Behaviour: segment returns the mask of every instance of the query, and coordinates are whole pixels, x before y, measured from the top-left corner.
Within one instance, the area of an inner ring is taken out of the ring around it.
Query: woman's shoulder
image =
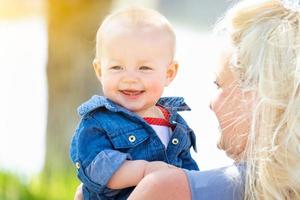
[[[193,199],[197,199],[210,200],[210,199],[217,200],[236,200],[243,199],[244,192],[245,176],[245,171],[246,165],[243,163],[239,164],[234,164],[230,166],[209,170],[203,171],[193,171],[185,170],[186,175],[187,175]]]

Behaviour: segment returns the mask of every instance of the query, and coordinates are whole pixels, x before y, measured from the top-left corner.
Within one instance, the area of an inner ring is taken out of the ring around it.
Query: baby
[[[178,64],[174,61],[175,45],[175,34],[170,24],[165,17],[153,10],[142,8],[128,8],[110,15],[104,20],[97,33],[96,54],[93,64],[96,75],[102,86],[103,96],[94,96],[79,107],[78,111],[82,118],[72,139],[70,150],[71,158],[78,170],[78,176],[83,184],[83,193],[84,199],[126,199],[133,189],[146,174],[156,170],[173,166],[193,170],[198,170],[198,166],[190,154],[190,146],[195,148],[195,136],[184,120],[177,112],[181,111],[190,110],[181,97],[165,97],[161,98],[164,88],[170,84],[177,74]]]

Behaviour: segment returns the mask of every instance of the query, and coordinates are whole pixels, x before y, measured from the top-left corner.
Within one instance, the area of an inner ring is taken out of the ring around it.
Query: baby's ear
[[[101,80],[101,69],[100,60],[95,58],[93,62],[93,67],[95,72],[98,79]]]
[[[176,77],[179,65],[178,64],[176,61],[172,61],[172,62],[168,67],[167,72],[166,74],[167,78],[165,86],[167,86],[172,82],[175,77]]]

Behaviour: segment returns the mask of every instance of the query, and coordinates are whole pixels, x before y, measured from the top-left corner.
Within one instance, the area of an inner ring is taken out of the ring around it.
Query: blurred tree
[[[47,74],[48,80],[48,115],[45,172],[50,173],[55,170],[60,170],[68,169],[70,163],[69,154],[69,145],[71,136],[79,119],[76,112],[77,106],[93,94],[101,93],[99,84],[94,74],[92,67],[92,63],[94,55],[96,31],[104,16],[109,12],[111,4],[111,0],[48,0],[48,34],[49,41]]]

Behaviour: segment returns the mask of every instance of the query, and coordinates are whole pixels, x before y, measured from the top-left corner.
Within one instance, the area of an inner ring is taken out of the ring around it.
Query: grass
[[[69,200],[74,198],[75,191],[77,186],[78,186],[79,182],[73,170],[70,170],[66,172],[55,172],[50,175],[43,173],[30,178],[26,178],[20,175],[12,174],[14,173],[4,171],[0,171],[0,199],[3,200]]]

